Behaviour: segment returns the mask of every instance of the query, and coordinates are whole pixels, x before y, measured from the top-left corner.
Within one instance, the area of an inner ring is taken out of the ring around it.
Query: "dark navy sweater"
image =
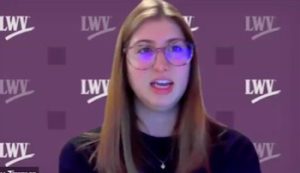
[[[210,164],[212,173],[261,173],[259,162],[255,149],[251,141],[245,136],[235,130],[223,127],[214,130],[212,134],[213,141],[212,148],[210,155]],[[142,172],[145,173],[175,173],[175,157],[170,156],[170,146],[173,138],[169,137],[155,137],[139,131],[143,144],[148,145],[144,147],[145,162],[146,164]],[[76,148],[86,141],[81,135],[72,139],[67,143],[66,143],[61,152],[59,160],[59,173],[98,173],[93,170],[94,162],[90,163],[88,161],[91,154],[96,148],[96,144],[92,146],[87,147],[83,150],[77,150]],[[161,169],[161,162],[157,159],[160,159],[166,158],[166,169]],[[192,172],[194,173],[207,173],[203,168],[199,167],[200,168]],[[100,127],[94,131],[99,133]]]

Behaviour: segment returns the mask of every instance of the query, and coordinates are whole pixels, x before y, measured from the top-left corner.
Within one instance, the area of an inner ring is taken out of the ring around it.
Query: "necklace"
[[[162,170],[166,169],[166,162],[171,158],[169,157],[173,154],[174,146],[172,141],[172,145],[171,149],[167,155],[165,159],[163,159],[163,160],[158,157],[147,145],[146,146],[144,142],[142,142],[143,145],[149,152],[154,158],[160,162],[160,167]]]
[[[151,154],[152,155],[160,162],[160,167],[163,171],[166,167],[166,163],[169,159],[171,157],[169,157],[171,153],[171,150],[169,153],[166,158],[162,160],[152,151],[147,147],[145,147]]]
[[[174,139],[172,139],[171,147],[172,145],[171,149],[164,160],[162,160],[149,148],[148,147],[143,141],[141,141],[144,147],[149,151],[151,155],[155,157],[155,159],[157,159],[161,164],[160,163],[160,167],[162,170],[166,169],[166,163],[169,159],[171,155],[172,156],[174,148]],[[151,134],[149,130],[145,124],[144,123],[140,122],[141,123],[142,123],[141,125],[144,126],[144,127],[147,131],[150,135]]]

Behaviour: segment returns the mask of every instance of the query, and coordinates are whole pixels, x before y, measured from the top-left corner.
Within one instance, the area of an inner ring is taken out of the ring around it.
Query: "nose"
[[[154,70],[159,72],[163,71],[167,71],[169,68],[169,63],[168,63],[164,53],[163,49],[157,49],[157,52],[155,60],[153,67]]]

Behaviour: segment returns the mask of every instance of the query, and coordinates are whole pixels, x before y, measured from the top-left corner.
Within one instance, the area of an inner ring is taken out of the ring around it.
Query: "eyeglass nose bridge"
[[[166,47],[159,47],[154,49],[155,51],[154,60],[153,64],[155,64],[157,60],[157,57],[159,52],[163,53],[165,61],[169,64],[171,64],[168,59],[166,51]]]
[[[165,47],[157,47],[159,48],[155,48],[155,53],[156,57],[157,55],[160,51],[165,55],[166,53],[165,49],[167,48]]]

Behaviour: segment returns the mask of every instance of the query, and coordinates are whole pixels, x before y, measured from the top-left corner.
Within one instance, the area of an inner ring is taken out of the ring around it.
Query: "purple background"
[[[139,1],[134,0],[128,1],[119,0],[107,1],[78,0],[74,1],[0,0],[0,16],[31,16],[28,22],[28,26],[35,26],[34,30],[6,41],[4,37],[11,32],[0,32],[0,79],[29,79],[28,90],[35,90],[33,94],[8,103],[4,102],[13,95],[0,94],[0,142],[30,142],[29,153],[35,153],[34,158],[17,163],[12,166],[38,166],[41,173],[49,173],[58,172],[58,158],[61,148],[70,138],[90,129],[100,126],[102,122],[105,97],[90,104],[86,101],[94,95],[81,95],[81,79],[108,79],[110,74],[113,52],[117,34],[124,19],[131,10]],[[192,27],[199,27],[198,31],[193,31],[197,44],[197,48],[200,54],[200,64],[203,83],[204,97],[208,112],[219,120],[247,135],[255,143],[275,143],[273,154],[279,154],[281,156],[261,163],[263,173],[299,173],[300,146],[300,121],[299,117],[300,109],[300,77],[300,2],[280,0],[246,1],[231,0],[197,1],[188,1],[171,1],[184,15],[193,16]],[[250,102],[255,96],[245,95],[245,79],[275,79],[274,90],[281,90],[280,94],[262,100],[254,104]],[[274,27],[280,27],[280,30],[251,41],[251,38],[256,32],[245,32],[245,16],[275,16]],[[114,31],[102,35],[90,40],[86,38],[95,32],[86,32],[81,30],[81,16],[111,16],[108,27],[117,27]],[[0,166],[4,165],[9,159],[0,159]]]

